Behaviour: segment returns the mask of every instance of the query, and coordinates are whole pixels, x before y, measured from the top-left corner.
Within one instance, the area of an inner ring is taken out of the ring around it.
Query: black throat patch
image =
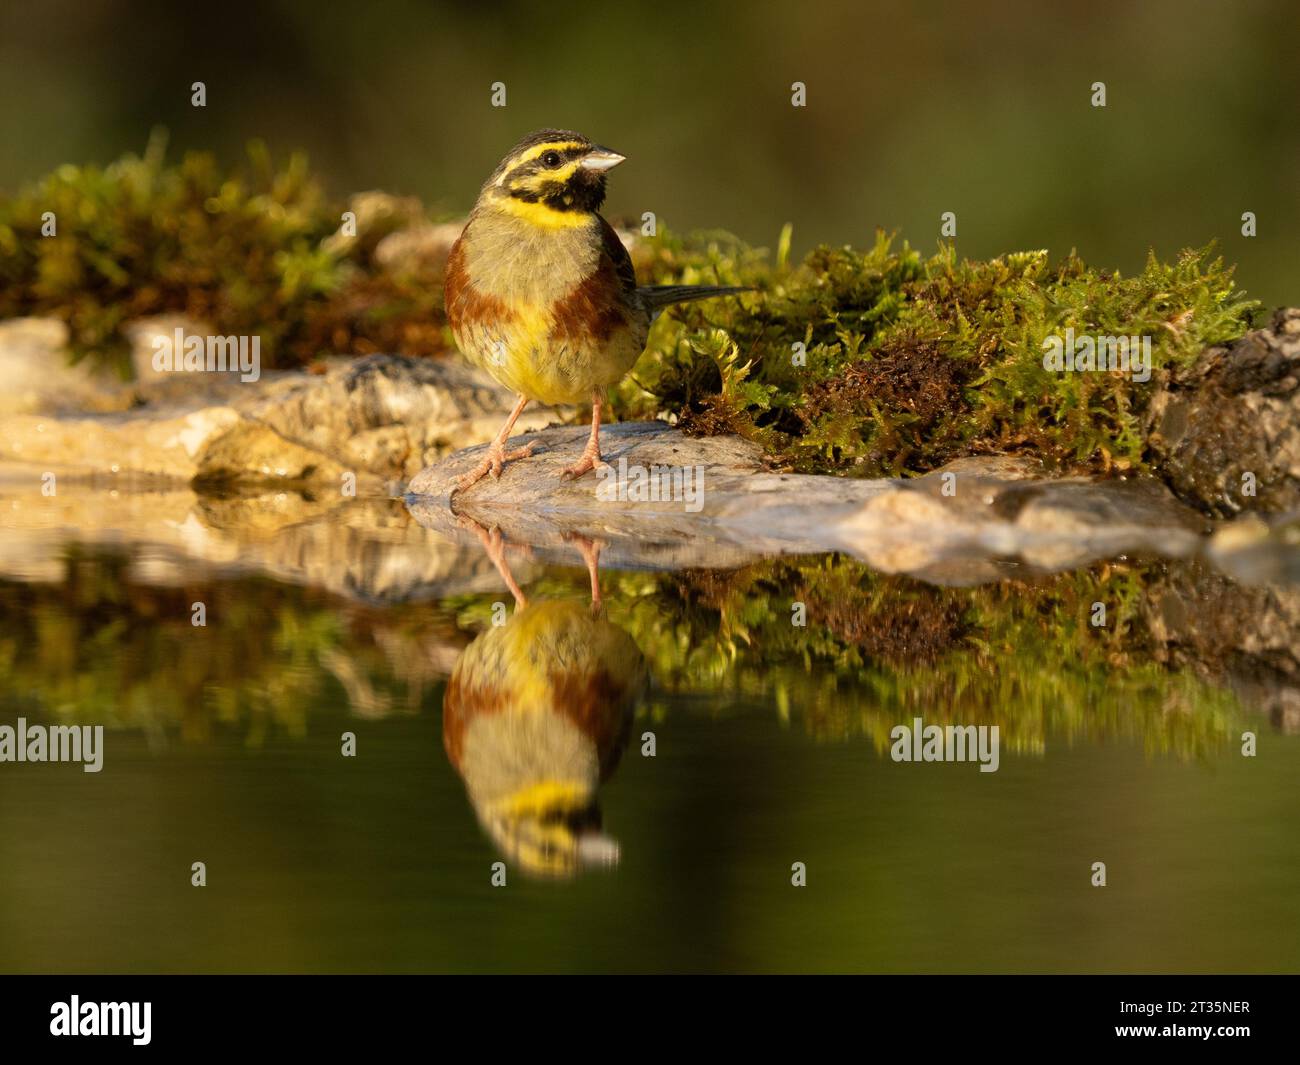
[[[541,203],[553,210],[565,212],[594,212],[603,204],[605,193],[605,172],[577,167],[566,177],[547,175],[579,160],[593,148],[584,139],[566,146],[561,146],[507,169],[502,185],[509,196],[527,203]]]

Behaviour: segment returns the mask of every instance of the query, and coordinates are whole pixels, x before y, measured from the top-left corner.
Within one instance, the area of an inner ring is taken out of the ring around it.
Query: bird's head
[[[593,143],[581,134],[569,131],[547,129],[530,134],[511,150],[488,179],[480,193],[479,204],[502,209],[540,224],[554,227],[583,224],[604,203],[607,172],[625,159],[621,154]]]
[[[501,852],[528,876],[538,878],[572,878],[582,870],[617,867],[621,850],[617,841],[602,830],[602,815],[596,799],[584,782],[575,780],[549,780],[530,785],[491,803],[485,803],[478,811],[480,821]]]

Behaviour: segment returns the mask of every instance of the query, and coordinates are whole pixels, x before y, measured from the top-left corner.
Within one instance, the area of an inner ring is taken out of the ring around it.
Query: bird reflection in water
[[[462,651],[448,682],[444,699],[443,736],[449,759],[466,784],[467,795],[483,827],[507,860],[533,877],[573,877],[582,868],[617,865],[619,844],[604,832],[596,792],[617,765],[630,732],[634,709],[645,689],[647,673],[643,657],[629,635],[606,619],[599,592],[599,546],[584,538],[573,538],[585,560],[591,581],[591,601],[540,600],[530,603],[509,572],[500,532],[463,518],[462,522],[476,533],[515,599],[516,611],[502,624],[490,627]]]

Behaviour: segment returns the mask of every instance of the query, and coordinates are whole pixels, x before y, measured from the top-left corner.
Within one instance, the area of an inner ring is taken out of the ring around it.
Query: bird
[[[460,521],[475,532],[515,598],[516,609],[502,624],[490,626],[462,651],[444,690],[443,741],[449,760],[462,779],[471,805],[495,846],[529,876],[544,878],[572,877],[583,869],[618,865],[620,844],[604,830],[597,792],[615,770],[628,740],[635,709],[646,692],[649,670],[630,634],[608,621],[599,596],[597,543],[576,537],[591,578],[591,605],[570,599],[541,599],[530,602],[510,574],[499,529],[489,530],[464,517]]]
[[[519,397],[479,465],[457,479],[453,493],[470,487],[489,474],[499,478],[506,463],[531,455],[534,443],[508,451],[510,432],[528,402],[564,404],[591,400],[591,435],[578,461],[562,470],[561,476],[575,478],[603,466],[599,433],[606,390],[625,376],[643,352],[652,318],[669,305],[745,292],[747,287],[686,285],[638,286],[630,256],[611,225],[598,213],[605,199],[607,175],[627,157],[572,131],[546,128],[529,134],[509,151],[483,185],[465,227],[449,253],[445,271],[444,294],[447,319],[460,352]]]

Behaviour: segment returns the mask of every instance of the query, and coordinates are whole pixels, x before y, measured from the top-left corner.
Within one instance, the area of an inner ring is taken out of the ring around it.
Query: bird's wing
[[[629,297],[637,288],[635,272],[630,255],[615,231],[603,217],[598,216],[601,222],[603,253],[613,264],[620,283]]]
[[[630,255],[613,228],[601,217],[603,248],[604,254],[613,264],[620,282],[629,297],[634,293],[639,297],[645,307],[653,312],[672,304],[694,301],[754,290],[747,286],[707,286],[693,285],[637,286],[635,272]]]

